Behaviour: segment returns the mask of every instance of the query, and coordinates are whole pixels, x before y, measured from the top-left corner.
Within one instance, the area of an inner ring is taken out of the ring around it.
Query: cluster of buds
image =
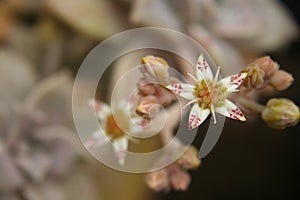
[[[199,167],[201,162],[197,155],[197,150],[194,146],[190,146],[184,154],[174,163],[165,168],[155,171],[149,173],[146,177],[146,182],[150,188],[156,191],[163,191],[167,192],[171,189],[177,190],[184,191],[188,188],[189,184],[190,184],[191,178],[187,171],[193,169],[195,169]]]
[[[294,79],[293,79],[292,75],[287,72],[283,70],[280,70],[279,67],[278,63],[273,61],[269,56],[264,56],[264,57],[257,59],[252,63],[247,66],[243,72],[247,72],[248,74],[243,84],[244,87],[251,89],[261,89],[269,85],[271,86],[278,91],[282,91],[287,89],[293,82]]]
[[[159,57],[151,56],[146,56],[141,59],[142,64],[141,71],[144,77],[139,80],[138,87],[138,96],[139,102],[136,111],[139,115],[147,119],[149,119],[157,113],[158,113],[161,107],[165,107],[169,105],[174,99],[175,101],[175,96],[167,90],[166,90],[164,86],[173,83],[180,82],[176,78],[170,77],[169,70],[169,66],[167,62],[163,59]]]
[[[151,56],[142,57],[142,63],[141,72],[143,76],[137,84],[138,88],[137,92],[130,98],[129,103],[130,108],[135,112],[133,120],[142,126],[138,129],[131,125],[129,119],[131,118],[126,115],[125,104],[120,103],[117,116],[122,119],[122,124],[124,131],[117,124],[108,105],[93,103],[93,107],[96,111],[100,123],[105,129],[92,135],[87,144],[103,144],[103,138],[107,138],[110,143],[114,144],[114,150],[120,165],[124,164],[129,142],[135,139],[131,136],[127,136],[126,131],[138,135],[143,133],[146,128],[149,121],[155,117],[162,107],[167,107],[170,103],[176,99],[175,95],[180,96],[190,101],[183,108],[191,107],[188,122],[189,129],[199,127],[211,113],[216,124],[216,112],[229,118],[242,121],[247,121],[241,110],[227,96],[233,92],[237,92],[241,85],[245,90],[235,94],[235,101],[244,108],[261,114],[262,118],[271,128],[278,129],[283,129],[290,126],[295,126],[299,121],[299,107],[291,101],[287,99],[271,99],[266,106],[258,103],[254,100],[248,97],[251,91],[262,89],[269,85],[279,91],[287,89],[293,83],[293,77],[288,73],[279,69],[279,65],[267,56],[258,59],[245,68],[243,72],[218,80],[218,76],[221,68],[219,67],[215,77],[202,53],[198,59],[195,66],[195,76],[191,74],[187,74],[194,82],[194,84],[182,83],[177,79],[170,76],[168,63],[162,58]],[[199,158],[197,149],[193,146],[185,146],[173,136],[173,125],[166,125],[160,132],[162,144],[165,144],[172,139],[176,141],[171,149],[166,150],[163,155],[158,158],[157,165],[178,158],[175,162],[164,168],[148,173],[146,177],[146,182],[150,188],[156,191],[170,191],[171,189],[183,191],[187,189],[191,181],[188,171],[199,167],[201,163]],[[176,120],[169,120],[177,126]]]
[[[269,100],[266,106],[258,103],[254,100],[250,100],[247,96],[242,96],[250,93],[240,93],[237,99],[242,106],[253,111],[260,113],[262,118],[267,124],[270,127],[274,129],[284,129],[288,127],[297,125],[299,121],[299,109],[297,105],[295,105],[293,101],[283,98],[276,98]],[[279,69],[278,63],[273,61],[269,56],[266,56],[255,60],[242,71],[247,73],[247,76],[244,81],[242,85],[250,91],[264,88],[269,85],[278,91],[282,91],[287,89],[293,82],[293,78],[292,75],[285,71]]]

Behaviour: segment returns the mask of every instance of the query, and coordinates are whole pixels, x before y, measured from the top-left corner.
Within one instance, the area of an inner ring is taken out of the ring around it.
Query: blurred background
[[[121,199],[125,200],[172,199],[300,199],[300,133],[299,125],[282,131],[275,131],[267,127],[258,116],[252,116],[248,123],[241,123],[227,120],[221,137],[214,149],[203,161],[200,168],[192,172],[192,181],[188,190],[184,192],[154,193],[146,186],[144,174],[130,174],[118,172],[106,167],[90,156],[81,143],[74,128],[71,106],[72,84],[77,71],[87,54],[100,42],[117,33],[134,27],[153,26],[171,28],[185,33],[201,44],[210,54],[217,64],[225,68],[224,75],[240,71],[255,58],[268,54],[295,78],[294,84],[287,90],[282,93],[267,93],[259,98],[264,104],[270,96],[286,97],[292,99],[298,105],[300,104],[299,83],[300,43],[299,36],[300,9],[297,5],[297,1],[285,0],[131,0],[0,0],[0,200],[74,200],[78,199],[99,200],[108,200]],[[177,66],[183,63],[170,54],[152,50],[153,54],[163,57],[170,62],[170,66]],[[138,64],[146,52],[140,52],[124,58]],[[99,97],[108,98],[110,88],[99,88]],[[123,63],[131,63],[124,61],[115,63],[114,70],[108,72],[113,77]],[[194,143],[199,148],[205,135],[199,133]],[[82,82],[82,92],[89,90],[89,85]],[[106,83],[112,81],[107,77]],[[82,115],[87,113],[83,108]]]

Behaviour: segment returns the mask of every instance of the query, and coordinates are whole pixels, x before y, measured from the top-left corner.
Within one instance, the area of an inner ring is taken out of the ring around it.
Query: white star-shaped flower
[[[113,116],[111,108],[106,104],[100,101],[89,100],[88,104],[95,111],[100,124],[100,129],[96,131],[90,135],[85,143],[86,147],[90,148],[93,147],[98,147],[108,143],[111,143],[117,158],[120,165],[124,165],[127,151],[128,147],[128,140],[137,141],[133,137],[125,133],[127,132],[133,135],[140,133],[143,129],[144,123],[144,119],[138,116],[131,117],[127,108],[131,110],[131,103],[126,101],[121,101],[117,106]],[[113,117],[116,116],[117,120]]]
[[[230,118],[245,121],[246,119],[243,114],[237,106],[233,103],[227,99],[226,100],[227,95],[235,91],[243,81],[247,75],[247,73],[242,73],[230,76],[224,78],[219,81],[217,80],[220,70],[220,66],[214,79],[209,65],[202,54],[201,54],[198,59],[196,66],[196,77],[190,74],[186,74],[195,80],[195,85],[184,83],[173,84],[166,86],[169,89],[174,93],[190,101],[185,107],[188,105],[193,104],[192,108],[189,115],[189,128],[192,129],[198,126],[203,123],[210,113],[212,113],[214,119],[214,123],[216,123],[215,111],[216,112]]]

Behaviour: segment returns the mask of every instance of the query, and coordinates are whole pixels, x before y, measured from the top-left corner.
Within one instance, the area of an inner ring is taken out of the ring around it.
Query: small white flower
[[[128,147],[128,140],[136,141],[133,137],[127,134],[126,135],[126,131],[132,135],[140,133],[143,129],[143,121],[144,119],[138,116],[134,117],[130,116],[129,112],[132,106],[130,102],[125,101],[121,101],[117,106],[113,117],[113,114],[110,107],[104,103],[100,101],[91,100],[87,103],[93,108],[97,115],[100,125],[100,130],[95,131],[87,140],[85,144],[88,148],[97,146],[101,146],[104,144],[111,143],[117,158],[120,165],[124,165],[127,151]],[[118,120],[115,120],[114,116],[116,116]]]
[[[203,54],[201,54],[197,61],[196,68],[196,78],[190,74],[186,74],[195,80],[195,85],[184,83],[173,84],[166,86],[169,89],[174,93],[181,96],[186,99],[191,100],[185,107],[188,105],[193,104],[189,117],[189,128],[192,129],[198,126],[203,123],[210,113],[212,113],[214,120],[214,124],[216,121],[215,112],[219,113],[228,117],[239,120],[244,121],[246,120],[244,116],[237,106],[227,99],[226,100],[227,95],[235,91],[243,81],[247,75],[247,73],[242,73],[226,77],[219,81],[217,81],[220,69],[220,66],[214,79],[209,65],[204,58]]]

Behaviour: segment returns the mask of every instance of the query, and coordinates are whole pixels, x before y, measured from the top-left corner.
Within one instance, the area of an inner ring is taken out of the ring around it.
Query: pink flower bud
[[[166,169],[162,169],[160,170],[151,172],[147,174],[146,178],[146,182],[148,186],[152,189],[156,191],[169,191],[170,189],[170,184],[168,176],[168,173]]]
[[[279,70],[272,75],[270,79],[270,83],[276,90],[281,91],[285,90],[286,89],[293,83],[294,79],[291,74],[287,73],[286,71],[280,70]]]
[[[140,95],[153,95],[155,92],[155,85],[151,83],[147,83],[145,79],[141,79],[138,84],[138,88],[140,93],[142,94]]]
[[[163,106],[164,107],[168,106],[172,101],[176,98],[174,94],[170,92],[163,87],[159,85],[157,85],[156,88],[155,94],[153,94],[157,97],[159,104]]]
[[[201,162],[198,156],[198,151],[195,146],[190,146],[184,154],[177,160],[177,164],[182,168],[186,170],[193,169],[199,167]]]
[[[138,114],[143,117],[148,118],[150,119],[152,114],[154,116],[159,111],[160,107],[158,103],[158,101],[156,97],[152,96],[148,96],[143,98],[142,99],[136,110],[137,114]]]
[[[268,78],[272,76],[275,72],[279,70],[279,66],[278,63],[274,62],[270,57],[271,56],[265,56],[255,60],[255,63],[258,64],[259,68],[263,70],[265,73],[265,78]]]
[[[169,80],[169,74],[168,70],[169,68],[168,64],[163,58],[152,56],[145,56],[147,57],[143,57],[141,61],[143,65],[142,70],[143,73],[148,76],[157,81],[159,82],[157,83],[163,83],[167,84]]]
[[[191,181],[190,175],[186,172],[181,170],[175,170],[177,171],[173,171],[170,175],[170,179],[172,187],[176,190],[184,191],[187,190],[188,187]]]

